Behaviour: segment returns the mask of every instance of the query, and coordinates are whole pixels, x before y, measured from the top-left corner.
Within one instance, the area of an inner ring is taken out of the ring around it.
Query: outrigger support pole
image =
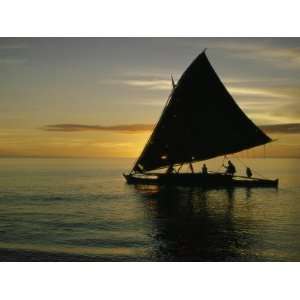
[[[183,165],[183,163],[182,163],[177,170],[177,172],[178,174],[181,169]]]
[[[189,164],[191,172],[194,174],[194,169],[192,163],[190,162]]]
[[[172,165],[171,163],[167,169],[166,173],[168,174],[173,173],[174,169],[173,165],[174,167],[173,163]]]

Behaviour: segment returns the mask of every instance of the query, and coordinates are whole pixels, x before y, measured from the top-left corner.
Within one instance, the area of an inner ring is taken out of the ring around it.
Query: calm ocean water
[[[137,188],[126,184],[120,174],[130,168],[133,160],[125,159],[104,160],[100,159],[0,159],[0,260],[17,261],[29,260],[96,261],[300,261],[300,159],[251,159],[248,163],[261,173],[268,177],[280,177],[280,186],[278,190],[257,188],[253,189],[238,188],[233,190],[211,190],[205,191],[195,188]]]

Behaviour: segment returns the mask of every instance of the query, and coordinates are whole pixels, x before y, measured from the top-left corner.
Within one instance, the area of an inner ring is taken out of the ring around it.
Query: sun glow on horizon
[[[207,54],[219,76],[238,104],[251,120],[260,125],[291,123],[300,123],[300,67],[299,60],[300,38],[275,39],[244,38],[189,38],[159,39],[135,38],[133,47],[132,39],[106,39],[98,38],[92,39],[76,38],[72,39],[56,38],[52,39],[0,38],[0,62],[3,66],[0,72],[0,157],[127,157],[136,158],[141,152],[155,123],[159,117],[172,87],[170,73],[177,82],[182,73],[188,65],[202,49],[208,48]],[[300,129],[292,133],[287,132],[269,133],[279,141],[267,145],[267,156],[276,157],[300,157]],[[262,156],[261,152],[257,151],[257,156]],[[122,51],[122,57],[118,54]]]

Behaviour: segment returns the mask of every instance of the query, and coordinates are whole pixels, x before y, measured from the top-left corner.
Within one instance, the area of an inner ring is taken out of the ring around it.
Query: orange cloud
[[[56,124],[52,125],[45,125],[42,129],[42,130],[49,131],[68,132],[89,131],[112,131],[130,133],[134,133],[148,131],[153,129],[153,124],[139,124],[115,125],[109,126],[95,125],[73,124]]]
[[[45,131],[66,132],[91,131],[112,131],[128,133],[133,133],[150,131],[154,128],[154,124],[133,124],[113,125],[109,126],[99,125],[72,124],[55,124],[53,125],[44,125],[41,129]],[[282,133],[287,134],[296,133],[300,133],[300,123],[289,123],[287,124],[279,124],[265,125],[259,126],[262,130],[271,133]]]
[[[268,125],[260,126],[261,129],[269,133],[273,133],[288,134],[299,134],[300,132],[300,123],[291,123],[289,124],[280,124]]]

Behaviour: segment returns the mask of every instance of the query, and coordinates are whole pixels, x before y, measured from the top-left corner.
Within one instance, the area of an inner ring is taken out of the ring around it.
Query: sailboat
[[[141,154],[134,164],[130,173],[123,175],[128,184],[175,185],[209,187],[233,187],[237,186],[254,187],[278,187],[278,179],[255,178],[251,176],[235,176],[226,172],[194,172],[193,163],[231,154],[269,143],[273,140],[268,136],[252,122],[240,108],[227,90],[210,63],[204,50],[189,66],[176,84],[172,78],[173,87],[160,118],[157,123]],[[182,168],[186,163],[190,168],[190,172],[181,172]],[[167,171],[162,172],[163,168]]]

